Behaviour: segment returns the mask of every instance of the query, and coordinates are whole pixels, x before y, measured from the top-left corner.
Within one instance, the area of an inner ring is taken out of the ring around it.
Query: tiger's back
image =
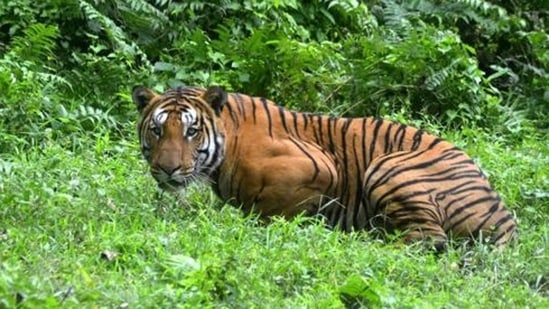
[[[158,105],[148,110],[161,110],[163,102],[185,107],[171,111],[181,115],[176,119],[185,119],[185,110],[201,110],[208,105],[213,111],[208,113],[196,112],[196,120],[181,121],[181,131],[200,121],[203,140],[209,147],[209,152],[221,158],[217,166],[210,166],[207,175],[213,183],[214,190],[225,200],[240,207],[247,212],[256,212],[265,217],[280,215],[290,218],[301,213],[324,215],[330,225],[347,231],[377,228],[405,230],[407,240],[430,238],[443,245],[449,234],[466,237],[481,234],[499,245],[508,242],[516,234],[516,222],[472,159],[450,143],[418,129],[377,118],[341,118],[288,111],[265,99],[232,93],[227,95],[219,88],[210,88],[183,95],[174,101],[173,95],[153,95],[152,102]],[[196,155],[192,169],[202,171],[201,162],[209,162],[207,153],[203,159]],[[178,146],[180,157],[198,152],[190,146]],[[155,150],[146,134],[140,134],[141,143]],[[145,114],[140,123],[142,133],[150,120]],[[158,135],[159,144],[169,138]],[[152,167],[157,163],[149,161]]]

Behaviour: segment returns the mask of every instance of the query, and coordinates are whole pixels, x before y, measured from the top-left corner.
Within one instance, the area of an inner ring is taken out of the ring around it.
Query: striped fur
[[[408,241],[424,239],[434,240],[437,247],[444,247],[448,236],[475,237],[480,234],[497,245],[503,245],[516,236],[516,222],[478,167],[468,155],[450,143],[416,128],[376,118],[341,118],[289,111],[265,99],[234,93],[227,94],[220,88],[178,88],[159,94],[142,87],[135,87],[133,97],[142,115],[138,125],[142,153],[150,164],[152,175],[163,189],[178,190],[183,188],[196,179],[207,179],[221,198],[247,212],[254,212],[265,218],[276,215],[290,218],[302,213],[310,215],[322,214],[329,226],[348,231],[379,228],[390,231],[399,230],[405,233],[404,239]]]

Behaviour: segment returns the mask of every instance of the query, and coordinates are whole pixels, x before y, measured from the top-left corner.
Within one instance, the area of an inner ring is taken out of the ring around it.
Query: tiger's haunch
[[[255,212],[266,218],[276,215],[290,218],[302,213],[324,216],[330,226],[348,231],[377,229],[403,231],[406,241],[430,239],[438,247],[444,247],[449,235],[460,237],[481,237],[501,246],[516,237],[516,222],[475,162],[465,153],[450,143],[416,128],[376,118],[341,118],[289,111],[265,99],[236,93],[226,93],[221,87],[199,88],[176,88],[160,94],[144,87],[134,87],[133,98],[141,115],[138,125],[138,130],[142,153],[150,166],[151,173],[161,188],[179,191],[195,180],[207,180],[221,198],[247,212]]]

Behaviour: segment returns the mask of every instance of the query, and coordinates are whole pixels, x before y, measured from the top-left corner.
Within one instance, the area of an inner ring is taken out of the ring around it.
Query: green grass
[[[529,135],[509,145],[501,138],[477,132],[445,134],[473,155],[485,169],[493,182],[520,220],[520,242],[500,252],[479,244],[472,249],[456,246],[438,257],[415,246],[399,246],[374,240],[361,233],[349,235],[324,229],[320,223],[302,218],[289,222],[279,220],[265,226],[253,218],[244,218],[237,209],[222,206],[210,191],[198,186],[188,191],[183,204],[171,196],[158,194],[154,183],[140,157],[136,142],[113,141],[106,135],[82,136],[73,150],[50,141],[29,151],[4,155],[0,162],[0,308],[116,307],[145,308],[203,307],[252,308],[336,308],[350,306],[401,308],[519,308],[549,308],[549,154],[546,137]]]

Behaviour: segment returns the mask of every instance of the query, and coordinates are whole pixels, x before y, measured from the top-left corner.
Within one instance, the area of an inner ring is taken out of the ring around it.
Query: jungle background
[[[549,45],[547,1],[411,0],[212,1],[128,0],[95,1],[73,0],[2,0],[0,14],[0,307],[203,307],[345,307],[444,308],[481,306],[549,308],[549,227]],[[521,234],[519,243],[500,252],[482,244],[470,248],[457,244],[440,257],[410,246],[381,243],[363,233],[349,235],[324,229],[321,222],[300,218],[290,223],[279,219],[267,227],[222,204],[205,187],[190,188],[183,208],[175,197],[159,193],[140,156],[135,126],[138,115],[130,97],[132,85],[143,84],[160,91],[180,85],[223,85],[227,90],[266,97],[293,110],[321,112],[339,116],[381,116],[419,127],[455,142],[475,158],[519,220]]]

